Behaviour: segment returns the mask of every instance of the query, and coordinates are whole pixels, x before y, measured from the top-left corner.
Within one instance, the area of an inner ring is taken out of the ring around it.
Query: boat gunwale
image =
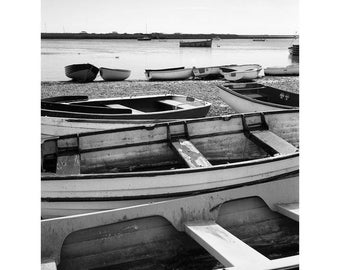
[[[288,106],[290,105],[285,105],[269,102],[259,100],[243,95],[224,86],[225,85],[216,84],[221,90],[238,97],[252,102],[264,105],[273,107],[277,107],[279,109],[284,109],[295,110],[299,108],[300,107]],[[276,89],[285,93],[291,94],[292,92],[287,91],[275,88]],[[295,94],[297,93],[292,93]]]
[[[144,126],[140,126],[126,127],[108,130],[104,130],[87,132],[76,134],[61,135],[57,138],[64,139],[73,138],[77,138],[95,135],[110,133],[115,133],[128,131],[141,129],[145,129],[149,130],[158,127],[165,127],[169,125],[173,126],[174,125],[181,125],[199,122],[218,121],[216,120],[228,121],[233,118],[236,118],[244,116],[248,117],[255,116],[259,116],[261,113],[259,112],[252,112],[248,113],[238,113],[216,116],[206,117],[202,118],[190,119],[182,120],[184,119],[179,119],[175,121],[170,123],[166,122],[160,123],[155,123],[151,125]],[[290,110],[280,110],[266,111],[262,112],[263,115],[294,113],[299,113],[299,108],[294,108]]]
[[[151,199],[168,198],[172,198],[186,196],[191,196],[200,195],[227,190],[238,188],[246,186],[250,186],[264,183],[269,182],[279,181],[284,178],[294,176],[299,174],[299,169],[291,171],[268,177],[253,181],[254,180],[250,180],[246,182],[238,183],[230,185],[226,185],[218,187],[206,189],[199,189],[187,191],[166,193],[157,194],[141,195],[135,195],[125,196],[117,197],[119,196],[109,197],[48,197],[42,197],[40,202],[79,202],[92,201],[90,202],[99,201],[117,201],[136,200]]]
[[[145,172],[131,172],[109,173],[101,173],[81,174],[59,175],[56,174],[52,175],[41,175],[41,181],[58,181],[81,180],[91,180],[95,179],[116,178],[143,177],[148,177],[170,175],[183,174],[196,173],[226,169],[230,169],[249,166],[259,165],[267,163],[272,163],[283,160],[296,158],[299,157],[299,152],[289,154],[273,156],[251,160],[215,165],[211,167],[185,168],[173,170],[143,171]]]
[[[145,71],[146,73],[153,72],[170,71],[177,70],[182,70],[186,68],[183,66],[180,67],[171,68],[159,69],[145,69]]]

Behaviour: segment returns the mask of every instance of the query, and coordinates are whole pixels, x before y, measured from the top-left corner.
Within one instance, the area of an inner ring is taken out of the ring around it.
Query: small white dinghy
[[[100,76],[106,81],[121,81],[126,79],[130,76],[131,72],[130,70],[118,69],[111,69],[102,67],[98,70],[100,70]]]
[[[269,67],[264,69],[264,74],[267,76],[299,76],[299,64],[293,64],[285,67]]]
[[[150,80],[184,80],[188,79],[193,76],[193,69],[191,68],[178,67],[176,68],[161,69],[155,70],[151,70],[149,69],[145,70],[145,74],[147,79]]]
[[[259,72],[260,74],[261,69],[251,69],[243,71],[236,71],[226,72],[221,69],[221,73],[227,81],[246,81],[253,80],[259,77]]]

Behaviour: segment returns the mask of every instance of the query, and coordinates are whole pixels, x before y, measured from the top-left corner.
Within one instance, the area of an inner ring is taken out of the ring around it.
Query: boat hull
[[[184,69],[165,70],[157,71],[146,71],[145,74],[147,79],[150,80],[155,80],[159,81],[168,80],[184,80],[188,79],[193,76],[192,68],[188,68]]]
[[[100,76],[106,81],[121,81],[126,79],[130,76],[131,72],[130,70],[117,69],[113,69],[103,68],[102,67],[98,70],[100,70]]]
[[[90,269],[110,266],[116,269],[135,269],[136,264],[144,269],[183,268],[206,269],[222,265],[187,234],[185,225],[193,221],[214,222],[254,249],[261,253],[271,260],[297,255],[299,251],[299,223],[276,212],[278,203],[285,204],[299,201],[299,188],[297,175],[278,180],[261,183],[251,184],[222,191],[151,204],[144,205],[64,218],[45,220],[41,221],[41,258],[43,262],[52,262],[58,265],[58,269]],[[281,265],[281,269],[292,265]],[[268,266],[264,269],[277,269]]]
[[[180,41],[180,45],[178,46],[183,47],[211,47],[212,45],[212,41],[211,39],[209,40],[198,41],[194,41],[188,42]]]
[[[80,174],[55,174],[42,176],[41,193],[43,203],[42,216],[47,217],[53,216],[53,212],[61,214],[67,202],[69,206],[62,215],[79,211],[83,213],[84,209],[77,209],[79,202],[83,202],[87,210],[104,210],[99,207],[122,207],[126,202],[127,205],[143,203],[147,200],[152,201],[209,192],[249,183],[254,183],[282,177],[288,174],[297,173],[299,159],[295,147],[294,152],[270,157],[260,148],[244,136],[242,124],[242,115],[230,115],[232,116],[182,121],[157,124],[151,127],[137,127],[117,130],[113,130],[67,136],[45,141],[42,147],[42,157],[54,156],[58,152],[66,154],[67,150],[79,152],[80,166]],[[191,142],[213,165],[207,167],[185,168],[178,161],[178,157],[169,147],[169,134],[182,134],[187,132]],[[298,112],[294,110],[280,112],[268,112],[264,114],[270,130],[294,146],[298,147]],[[256,123],[262,119],[260,114],[252,114],[246,117],[250,123]],[[156,166],[169,166],[169,169],[161,170]],[[178,164],[180,168],[174,170]],[[132,172],[133,168],[139,170]]]
[[[267,76],[298,76],[299,74],[299,65],[290,65],[286,67],[269,67],[265,69],[264,70],[264,74]]]
[[[240,113],[255,112],[288,109],[293,109],[297,107],[291,106],[287,105],[279,104],[257,100],[256,99],[245,96],[223,86],[219,86],[219,95],[222,100],[226,103],[235,111]],[[277,99],[280,100],[280,97],[287,98],[287,99],[291,96],[296,94],[281,90],[277,89],[272,89],[277,91],[272,91],[274,95],[277,95]]]
[[[84,83],[90,82],[94,80],[98,74],[99,70],[98,68],[90,64],[77,64],[75,65],[70,65],[65,67],[65,75],[73,80],[77,82]]]
[[[261,70],[259,69],[255,69],[251,70],[243,71],[225,72],[222,72],[222,76],[223,75],[225,80],[232,81],[247,81],[257,79]]]

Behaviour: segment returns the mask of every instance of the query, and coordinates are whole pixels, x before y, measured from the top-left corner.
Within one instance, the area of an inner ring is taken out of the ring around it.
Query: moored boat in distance
[[[82,100],[69,102],[53,102],[53,98],[41,99],[41,116],[59,117],[68,118],[97,119],[136,120],[155,119],[174,119],[197,118],[206,116],[212,104],[192,97],[180,95],[169,95],[160,95],[138,96],[114,98],[93,99],[85,100],[82,96]],[[59,100],[73,99],[72,97],[59,97]]]
[[[42,168],[43,172],[41,180],[42,218],[47,218],[92,212],[123,207],[210,192],[284,177],[298,172],[299,168],[299,135],[298,110],[285,110],[260,113],[243,114],[179,121],[168,123],[158,123],[151,126],[143,126],[76,134],[47,139],[41,145]]]
[[[255,112],[273,110],[294,109],[299,107],[299,94],[290,92],[256,83],[238,83],[236,84],[232,84],[218,85],[219,89],[219,95],[222,100],[226,103],[234,110],[241,113],[250,112]]]
[[[176,68],[156,69],[146,69],[145,71],[145,75],[148,80],[157,80],[161,81],[166,80],[184,80],[188,79],[193,76],[193,73],[192,68],[176,67]]]
[[[268,67],[264,69],[264,72],[265,76],[299,76],[299,64],[293,64],[285,67]]]
[[[137,38],[138,41],[151,41],[151,38],[147,36],[143,36],[145,37]]]
[[[253,41],[266,41],[266,39],[262,38],[254,38]]]
[[[242,186],[232,186],[226,190],[155,203],[88,214],[45,220],[41,220],[41,253],[42,269],[116,269],[136,269],[136,265],[143,269],[192,269],[203,270],[215,268],[234,269],[297,269],[299,265],[299,192],[298,176],[291,176],[280,179],[272,179],[265,182],[250,182]]]
[[[100,68],[100,76],[106,81],[121,81],[126,79],[130,76],[131,72],[131,70],[119,69],[112,69],[101,67]]]
[[[244,81],[253,80],[259,77],[262,68],[260,65],[256,64],[248,64],[246,65],[231,65],[227,67],[222,67],[220,68],[220,72],[224,77],[226,80],[231,81]]]
[[[85,83],[93,81],[96,77],[99,71],[100,70],[96,67],[90,64],[75,64],[71,65],[65,66],[65,75],[70,78],[74,81],[76,82]]]
[[[180,41],[179,46],[182,47],[211,47],[212,45],[212,39],[207,39],[209,40],[192,41]]]

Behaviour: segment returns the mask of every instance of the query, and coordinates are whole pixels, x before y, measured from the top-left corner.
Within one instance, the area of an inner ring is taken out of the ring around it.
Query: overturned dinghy
[[[85,83],[93,81],[96,77],[99,71],[100,70],[96,67],[90,64],[76,64],[72,65],[69,65],[65,67],[65,75],[70,78],[74,81],[76,82]]]
[[[67,101],[73,97],[64,96],[44,99],[41,100],[41,116],[45,116],[67,118],[96,119],[136,120],[155,119],[174,119],[197,118],[206,116],[210,108],[211,104],[207,102],[191,97],[180,95],[150,95],[148,96],[139,96],[115,98],[93,99],[84,100],[84,96],[80,96],[80,100]]]
[[[280,111],[199,119],[157,124],[153,126],[145,126],[70,135],[46,140],[42,143],[42,167],[43,171],[41,184],[42,216],[45,218],[105,210],[203,193],[229,188],[251,182],[266,181],[279,178],[298,172],[298,143],[298,110],[293,110]]]
[[[83,269],[136,269],[136,265],[143,269],[194,269],[201,270],[222,268],[227,269],[295,269],[299,268],[299,191],[298,176],[294,175],[280,179],[272,179],[265,182],[250,181],[242,186],[232,186],[225,190],[221,191],[144,205],[75,216],[45,220],[41,221],[41,253],[42,269]]]
[[[111,69],[102,67],[98,70],[100,70],[100,76],[106,81],[122,81],[126,79],[130,76],[131,72],[131,70],[119,69]]]
[[[290,92],[256,83],[236,83],[232,84],[218,85],[219,89],[219,95],[224,102],[228,104],[231,108],[237,112],[253,112],[273,110],[290,109],[299,108],[299,94]]]
[[[158,69],[154,70],[150,69],[146,69],[145,71],[145,75],[148,80],[155,80],[159,81],[166,80],[184,80],[188,79],[193,76],[192,68],[176,67],[177,68]]]
[[[294,65],[289,65],[285,67],[269,67],[264,69],[264,74],[267,76],[298,76],[299,74],[299,64],[292,64]]]

